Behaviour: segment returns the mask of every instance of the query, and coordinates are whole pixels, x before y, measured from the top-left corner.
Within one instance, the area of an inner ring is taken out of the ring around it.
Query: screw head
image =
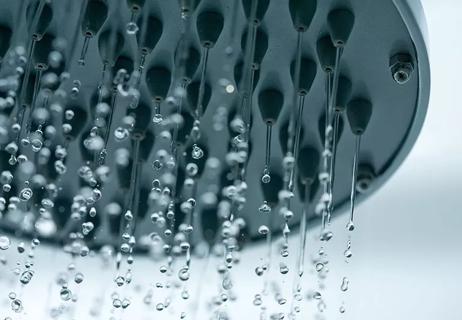
[[[356,184],[356,188],[357,192],[362,194],[367,192],[371,186],[373,182],[376,177],[375,173],[372,167],[368,164],[360,163],[358,167],[358,174]]]
[[[395,82],[401,85],[407,83],[410,79],[414,70],[414,65],[412,57],[408,54],[399,53],[391,57],[390,62],[390,68],[392,76]]]

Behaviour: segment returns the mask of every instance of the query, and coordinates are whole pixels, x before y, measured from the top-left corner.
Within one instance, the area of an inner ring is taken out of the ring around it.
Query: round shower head
[[[325,243],[333,237],[330,220],[349,210],[345,218],[347,232],[353,231],[357,225],[355,205],[379,189],[401,164],[417,138],[425,116],[430,89],[425,24],[418,0],[353,1],[283,0],[67,0],[0,0],[0,253],[0,268],[7,266],[0,280],[7,288],[0,307],[3,319],[41,317],[32,302],[37,302],[49,318],[138,318],[169,309],[159,317],[196,318],[204,289],[218,277],[218,287],[206,304],[208,316],[229,320],[228,311],[242,314],[244,309],[230,307],[233,302],[254,302],[262,319],[308,318],[301,308],[303,300],[315,300],[319,317],[330,301],[324,288],[330,260]],[[350,237],[342,257],[348,264],[352,255]],[[313,240],[307,240],[308,227],[321,226]],[[349,281],[346,273],[337,289],[347,292]],[[43,285],[49,275],[53,277],[42,303]],[[262,290],[254,294],[252,281],[262,282]],[[245,283],[246,293],[236,295],[240,281]],[[306,283],[314,283],[318,291],[307,291]],[[334,311],[345,313],[344,304]],[[13,269],[7,263],[16,258]],[[294,239],[292,230],[301,230]],[[310,253],[317,243],[319,250]]]
[[[415,1],[395,0],[369,2],[329,1],[267,1],[257,6],[247,3],[223,1],[138,1],[143,10],[136,10],[114,1],[85,1],[36,1],[23,12],[21,2],[0,0],[0,26],[10,49],[2,49],[0,114],[1,232],[34,237],[61,244],[80,238],[89,248],[129,243],[132,249],[142,250],[150,247],[153,235],[158,235],[168,243],[175,244],[174,234],[186,234],[190,243],[222,241],[226,223],[237,223],[235,239],[239,244],[265,237],[257,230],[264,224],[274,232],[300,225],[302,208],[306,207],[308,222],[342,213],[350,199],[352,178],[360,201],[379,189],[400,165],[417,138],[425,116],[429,94],[429,67],[421,8]],[[313,166],[302,159],[307,153],[306,161],[314,161],[311,154],[320,154],[313,179],[302,178]],[[37,39],[34,25],[45,15],[52,17]],[[83,42],[86,64],[79,63],[79,49]],[[37,56],[47,69],[36,68]],[[311,195],[303,195],[308,180]],[[81,33],[90,28],[91,37]],[[362,136],[359,149],[357,137],[359,132]],[[184,5],[192,6],[184,15]],[[362,127],[367,117],[367,129]]]

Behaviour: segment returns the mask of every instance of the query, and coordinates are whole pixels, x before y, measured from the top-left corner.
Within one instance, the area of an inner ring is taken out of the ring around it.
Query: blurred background
[[[344,253],[348,239],[345,230],[347,216],[341,216],[332,222],[333,238],[324,249],[329,256],[328,275],[324,282],[325,288],[321,292],[326,309],[320,314],[317,300],[313,298],[309,290],[318,291],[318,280],[313,271],[304,278],[304,295],[299,317],[303,319],[381,319],[462,320],[462,309],[460,305],[460,291],[462,284],[462,215],[459,202],[462,194],[462,132],[460,103],[462,46],[459,33],[462,28],[462,0],[422,0],[428,23],[429,37],[429,49],[432,77],[431,98],[426,120],[415,147],[393,177],[375,194],[359,205],[356,218],[356,230],[351,237],[351,250],[354,256],[345,264]],[[79,302],[71,306],[73,317],[59,317],[59,288],[55,285],[56,276],[72,259],[43,245],[37,249],[36,270],[40,270],[23,293],[24,315],[12,314],[7,292],[14,286],[7,275],[14,266],[16,251],[8,250],[8,264],[0,266],[0,319],[51,319],[48,308],[54,308],[56,319],[91,319],[91,311],[98,319],[110,319],[110,311],[102,307],[113,289],[113,272],[107,267],[107,272],[100,273],[101,260],[98,256],[80,262],[79,269],[86,275],[81,290],[85,295],[79,297]],[[178,303],[168,310],[159,311],[158,319],[178,319],[184,306],[185,319],[208,319],[212,317],[211,296],[218,292],[219,283],[214,261],[194,260],[192,266],[188,304],[177,297]],[[255,276],[255,268],[265,252],[264,244],[253,247],[247,247],[242,254],[241,263],[236,266],[233,291],[238,299],[225,307],[232,319],[259,319],[262,309],[253,304],[255,294],[262,291],[263,279]],[[132,305],[126,312],[127,319],[152,319],[156,299],[165,295],[166,289],[155,287],[158,263],[146,259],[137,259],[133,277]],[[273,297],[266,299],[267,316],[290,309],[293,274],[293,269],[285,278],[275,269],[273,280],[279,280],[279,290],[289,301],[279,306]],[[319,228],[310,229],[309,244],[310,253],[313,257],[320,247],[318,240]],[[148,286],[152,287],[154,305],[148,306],[141,300]],[[349,277],[349,290],[343,293],[340,288],[343,277]],[[294,265],[295,253],[290,257],[289,269]],[[116,319],[122,318],[124,313],[111,314]],[[292,249],[298,237],[292,235]],[[278,254],[273,264],[278,268]],[[345,313],[338,312],[343,305]]]

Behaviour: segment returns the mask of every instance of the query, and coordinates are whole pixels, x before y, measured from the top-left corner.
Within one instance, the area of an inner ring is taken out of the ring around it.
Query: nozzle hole
[[[203,44],[203,46],[207,48],[211,48],[213,46],[213,42],[209,41],[204,41]]]
[[[400,84],[402,84],[408,81],[409,77],[407,73],[406,72],[401,70],[402,71],[397,71],[394,76],[396,82]]]
[[[139,132],[135,132],[132,134],[132,138],[136,140],[140,140],[144,137],[143,133]]]
[[[370,187],[371,183],[371,180],[367,179],[364,179],[360,181],[359,180],[356,186],[356,188],[359,193],[363,193],[367,192]]]

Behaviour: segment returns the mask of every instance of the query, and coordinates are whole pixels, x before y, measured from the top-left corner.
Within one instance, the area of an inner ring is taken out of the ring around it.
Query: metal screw
[[[358,167],[358,174],[356,184],[356,189],[358,193],[366,193],[369,189],[373,182],[376,176],[372,167],[368,164],[362,164],[360,163]]]
[[[414,70],[414,65],[412,56],[406,53],[398,53],[390,58],[390,69],[394,80],[399,84],[404,84],[409,81]]]

